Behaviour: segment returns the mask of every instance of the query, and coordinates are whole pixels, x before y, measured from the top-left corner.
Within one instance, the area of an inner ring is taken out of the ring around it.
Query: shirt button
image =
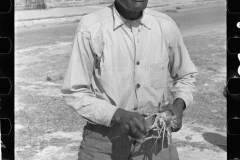
[[[138,82],[136,85],[136,89],[140,88],[140,84]]]
[[[141,63],[139,61],[135,64],[139,65]]]

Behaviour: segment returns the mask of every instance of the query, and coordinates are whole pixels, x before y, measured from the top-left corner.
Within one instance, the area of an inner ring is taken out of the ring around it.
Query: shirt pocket
[[[150,83],[151,87],[155,89],[156,90],[163,89],[161,88],[167,87],[166,80],[167,82],[167,70],[169,61],[168,60],[162,63],[151,63],[150,66]]]

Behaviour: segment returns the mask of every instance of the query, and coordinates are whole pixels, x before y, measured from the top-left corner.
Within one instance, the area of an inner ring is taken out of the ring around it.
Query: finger
[[[133,120],[129,121],[130,131],[130,135],[135,138],[138,138],[139,134],[138,132],[140,132],[137,122],[136,118],[134,116]]]
[[[129,130],[131,130],[129,135],[134,138],[137,139],[139,139],[143,137],[143,135],[139,129],[136,127],[134,127]]]
[[[163,112],[171,110],[172,106],[173,105],[170,104],[160,107],[159,111],[160,113]]]
[[[182,128],[182,124],[180,123],[176,124],[176,127],[171,127],[172,131],[173,132],[177,132]]]
[[[176,115],[173,108],[171,108],[168,110],[172,116]]]
[[[136,135],[136,139],[140,139],[144,137],[144,134],[138,130],[139,131],[135,133],[137,134],[134,135]]]
[[[140,119],[143,126],[143,130],[141,131],[145,134],[143,135],[147,134],[147,126],[148,126],[146,121],[144,117],[142,116],[140,116]]]
[[[145,124],[145,120],[142,116],[138,115],[140,116],[134,118],[133,121],[134,119],[134,123],[135,125],[133,127],[133,132],[132,130],[133,134],[137,137],[135,138],[143,138],[145,134],[146,135],[147,134],[147,130]]]
[[[147,128],[147,124],[144,120],[144,128],[143,133],[145,137],[148,133]]]
[[[178,132],[181,128],[176,127],[176,128],[171,127],[173,133],[174,132]]]
[[[129,134],[130,128],[128,124],[126,124],[122,126],[123,133],[128,134]]]
[[[144,132],[145,129],[146,131],[146,129],[144,125],[144,121],[140,118],[142,117],[137,117],[139,118],[134,118],[135,123],[137,128],[141,131],[139,132]]]

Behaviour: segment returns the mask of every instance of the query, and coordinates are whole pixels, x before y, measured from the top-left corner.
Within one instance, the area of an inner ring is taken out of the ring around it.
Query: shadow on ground
[[[203,133],[203,136],[205,140],[212,144],[217,146],[227,152],[227,141],[226,137],[220,134],[211,132],[205,132],[207,133]]]

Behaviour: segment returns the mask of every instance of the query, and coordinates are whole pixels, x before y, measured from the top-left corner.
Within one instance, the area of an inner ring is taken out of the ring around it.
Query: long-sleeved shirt
[[[78,26],[75,36],[71,55],[61,92],[68,105],[75,109],[82,117],[86,118],[90,122],[110,126],[112,117],[118,107],[122,108],[129,111],[135,111],[146,115],[160,106],[163,102],[167,101],[167,76],[169,71],[170,75],[173,80],[173,87],[170,89],[174,99],[181,98],[184,100],[186,107],[193,100],[192,93],[194,89],[195,76],[197,71],[190,58],[179,30],[175,23],[171,18],[164,14],[150,9],[145,9],[141,18],[134,21],[129,21],[123,18],[117,11],[113,4],[105,8],[85,16],[81,20]]]

